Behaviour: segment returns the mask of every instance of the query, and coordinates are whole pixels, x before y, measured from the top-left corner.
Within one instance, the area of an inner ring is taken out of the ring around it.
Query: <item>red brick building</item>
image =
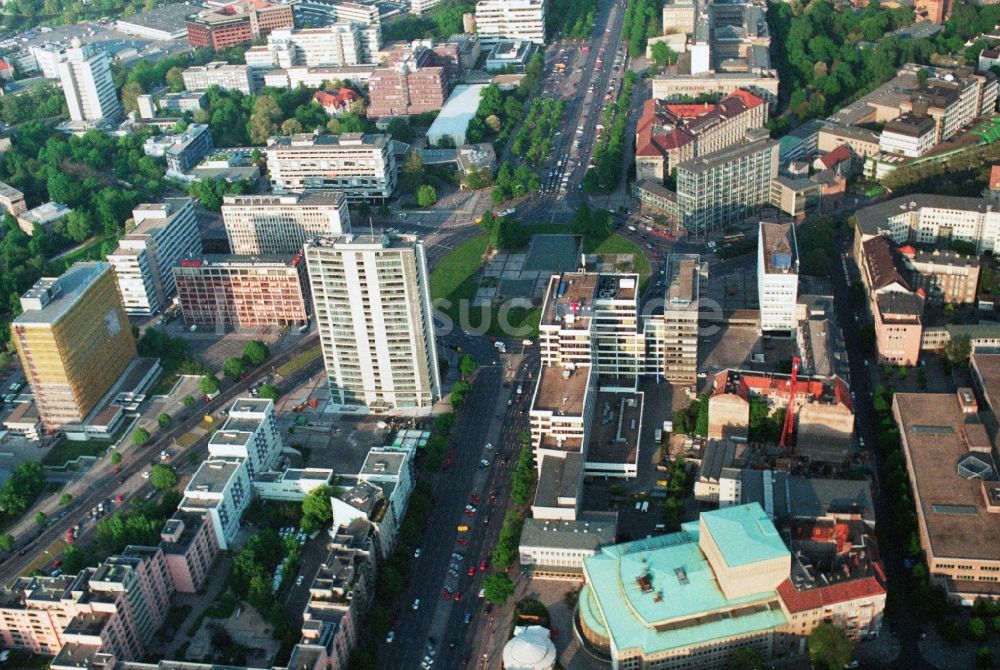
[[[187,27],[189,44],[195,48],[209,48],[216,50],[252,42],[257,36],[266,36],[275,29],[294,28],[292,10],[289,4],[275,4],[261,0],[246,0],[248,1],[231,4],[218,9],[206,10],[187,20]]]
[[[435,51],[422,47],[411,49],[408,45],[390,52],[388,66],[374,70],[368,82],[370,102],[366,115],[373,118],[388,116],[407,115],[439,110],[443,107],[451,88],[453,62]]]
[[[274,325],[288,325],[306,323],[311,312],[311,300],[305,270],[305,262],[299,254],[290,261],[278,256],[228,256],[205,256],[199,259],[182,261],[180,266],[173,269],[177,290],[177,296],[186,324],[221,325],[229,327],[260,327]]]

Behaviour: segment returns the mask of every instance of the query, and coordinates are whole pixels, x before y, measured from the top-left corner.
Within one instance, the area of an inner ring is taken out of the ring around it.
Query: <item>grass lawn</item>
[[[321,345],[317,345],[296,356],[281,366],[276,369],[276,373],[282,377],[286,377],[312,362],[322,356],[322,350]]]
[[[62,273],[76,262],[88,260],[100,260],[100,248],[106,238],[104,236],[100,236],[59,258],[51,261],[51,265],[57,272]]]
[[[488,236],[484,234],[471,239],[458,246],[445,256],[432,272],[430,278],[432,301],[447,300],[449,305],[441,310],[454,322],[460,325],[460,303],[465,300],[470,306],[479,284],[479,275],[489,244]],[[640,290],[644,288],[651,274],[651,268],[640,247],[622,236],[615,234],[601,241],[584,240],[583,249],[584,253],[611,254],[632,254],[635,260],[635,270],[640,276],[641,281]],[[518,330],[525,326],[525,331],[517,333],[516,337],[531,338],[537,337],[542,307],[537,306],[529,309],[517,308],[509,310],[507,317],[509,325]],[[482,309],[474,310],[469,306],[469,325],[473,327],[480,325],[484,318],[489,318],[488,334],[499,337],[513,335],[501,328],[498,322],[500,306],[490,308],[488,317]],[[572,226],[568,224],[540,224],[525,226],[533,234],[572,234]]]
[[[114,442],[93,440],[81,441],[73,441],[65,440],[61,443],[52,448],[42,461],[43,465],[60,466],[67,462],[72,461],[82,456],[89,456],[100,457]]]
[[[482,266],[483,259],[489,244],[489,237],[482,233],[452,249],[431,272],[430,285],[432,300],[448,299],[454,302],[458,300],[474,298],[477,286],[476,278]]]

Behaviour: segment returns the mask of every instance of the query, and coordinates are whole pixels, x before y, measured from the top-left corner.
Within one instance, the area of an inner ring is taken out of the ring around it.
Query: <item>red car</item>
[[[491,501],[495,501],[497,499],[498,493],[495,489],[490,492],[490,499]]]
[[[466,545],[468,544],[468,540],[467,539],[463,537],[458,537],[457,540],[458,544],[462,545]]]
[[[442,593],[442,598],[446,600],[452,599],[451,598],[451,592],[446,588],[445,588]]]
[[[475,566],[470,566],[467,572],[468,576],[474,576],[476,572]]]
[[[456,602],[460,602],[461,600],[461,592],[455,592],[453,600]]]
[[[120,505],[123,501],[123,497],[121,494],[117,494],[115,498],[115,503]]]
[[[479,571],[481,572],[485,572],[486,570],[486,566],[487,564],[485,560],[481,560],[479,566]]]

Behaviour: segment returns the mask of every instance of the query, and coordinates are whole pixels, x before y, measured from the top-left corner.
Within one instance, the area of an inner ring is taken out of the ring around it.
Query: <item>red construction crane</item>
[[[794,415],[796,407],[795,396],[797,373],[800,362],[799,356],[792,359],[792,366],[790,383],[789,388],[789,398],[784,423],[779,444],[782,448],[786,447],[790,449],[792,445],[792,435],[794,424]]]

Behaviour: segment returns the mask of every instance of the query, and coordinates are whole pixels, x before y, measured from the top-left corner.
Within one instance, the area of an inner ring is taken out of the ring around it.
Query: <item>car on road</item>
[[[490,461],[486,459],[482,459],[480,462],[480,466],[484,468],[489,466],[490,465]]]
[[[487,564],[485,559],[484,559],[480,561],[479,566],[479,571],[481,572],[485,572]]]
[[[395,635],[395,631],[391,630],[387,633],[386,639],[386,643],[392,643],[394,639]]]
[[[300,575],[296,578],[295,585],[297,586],[301,586],[304,581],[304,575]]]
[[[149,479],[150,475],[150,471],[146,470],[147,471],[143,471],[142,475],[141,475],[143,479]]]
[[[420,557],[422,552],[422,548],[416,548],[414,552],[414,557],[415,559]]]
[[[454,595],[453,600],[456,602],[460,602],[461,600],[462,595],[460,591],[456,591]]]
[[[412,610],[417,611],[415,610],[419,610],[420,605],[421,601],[420,598],[416,598],[413,603],[412,606]]]
[[[464,555],[458,552],[454,552],[451,557],[453,561],[458,562],[462,562],[460,561],[464,560]]]
[[[495,489],[490,492],[490,496],[489,496],[491,501],[496,501],[498,495],[498,491]]]
[[[452,595],[450,590],[448,588],[444,588],[442,592],[442,598],[446,600],[450,600]]]
[[[463,622],[465,624],[469,624],[471,621],[472,617],[472,613],[468,611],[464,613]]]
[[[470,565],[467,571],[468,576],[474,576],[476,573],[476,569],[474,565]]]

